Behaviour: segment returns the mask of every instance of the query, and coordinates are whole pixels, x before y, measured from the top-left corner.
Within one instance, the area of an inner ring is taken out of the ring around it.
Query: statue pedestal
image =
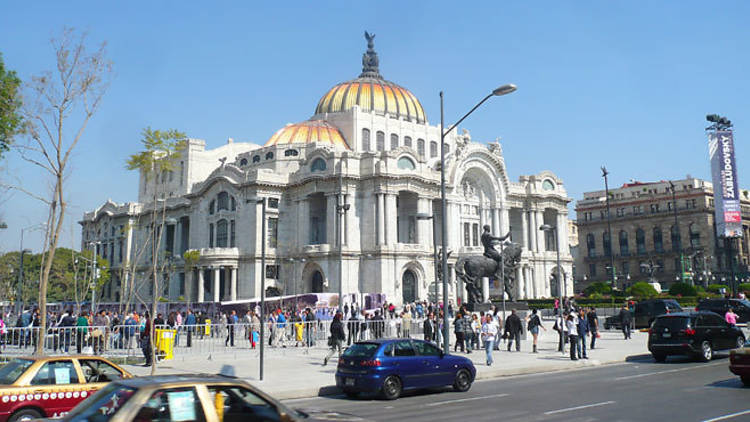
[[[488,303],[484,302],[486,303],[465,303],[464,305],[469,312],[489,312],[492,306],[492,303]]]
[[[521,310],[529,310],[528,302],[517,302],[505,301],[505,308],[509,313],[512,309]],[[492,303],[496,306],[498,310],[502,311],[503,305],[502,301],[496,301]]]

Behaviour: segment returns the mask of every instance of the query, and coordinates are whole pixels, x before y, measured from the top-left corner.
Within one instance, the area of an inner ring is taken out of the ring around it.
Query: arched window
[[[325,171],[327,167],[325,160],[321,158],[317,158],[312,162],[311,167],[311,172],[321,171]]]
[[[231,207],[231,211],[236,211],[236,201],[234,197],[230,197]]]
[[[214,246],[214,224],[210,223],[212,224],[209,224],[209,248],[213,248]]]
[[[412,138],[408,136],[407,136],[405,137],[404,138],[404,146],[411,147],[412,147]]]
[[[399,169],[409,170],[413,170],[415,169],[415,165],[413,161],[407,157],[402,157],[398,159],[397,165]]]
[[[418,139],[417,142],[417,151],[420,158],[424,158],[425,156],[425,141],[422,139]]]
[[[674,225],[672,226],[671,227],[671,233],[672,251],[676,251],[680,250],[680,244],[681,240],[680,237],[679,226],[675,225]]]
[[[272,152],[267,152],[264,159],[269,160],[274,158],[274,153]]]
[[[437,147],[438,146],[437,142],[433,141],[431,141],[430,144],[430,157],[433,158],[437,157],[438,154]]]
[[[224,210],[229,210],[229,196],[227,192],[223,191],[217,195],[217,211]]]
[[[604,256],[610,256],[611,254],[611,246],[610,237],[608,232],[604,232],[602,236],[603,246]]]
[[[662,229],[658,226],[657,226],[653,228],[653,236],[654,248],[655,252],[656,252],[660,253],[664,251],[663,244]]]
[[[254,157],[253,155],[252,161],[253,163],[257,163],[260,162],[261,158],[259,155],[255,155]]]
[[[700,248],[701,244],[700,239],[700,235],[699,231],[695,228],[695,224],[691,223],[689,226],[690,239],[690,243],[692,248]]]
[[[216,227],[216,247],[227,247],[228,237],[228,224],[227,220],[223,219],[217,222]]]
[[[385,150],[385,137],[384,133],[385,132],[379,131],[377,132],[376,133],[376,147],[377,151],[381,152]]]
[[[645,233],[643,229],[639,227],[636,231],[636,239],[637,253],[640,255],[646,254],[645,237]]]
[[[397,134],[394,133],[390,135],[390,147],[391,149],[395,149],[399,147],[399,138]]]
[[[240,161],[240,166],[246,166],[248,164],[248,160],[246,158],[242,158]]]
[[[365,151],[370,151],[370,130],[366,128],[362,128],[362,150]]]
[[[212,215],[215,213],[215,200],[211,200],[209,204],[209,214]]]
[[[596,255],[595,236],[591,233],[590,232],[587,236],[587,242],[588,256],[591,257],[595,257]]]
[[[619,233],[619,239],[620,251],[621,255],[625,256],[629,256],[629,252],[628,235],[626,231],[622,230]]]
[[[288,157],[291,156],[298,156],[298,151],[294,149],[289,149],[285,151],[284,155]]]

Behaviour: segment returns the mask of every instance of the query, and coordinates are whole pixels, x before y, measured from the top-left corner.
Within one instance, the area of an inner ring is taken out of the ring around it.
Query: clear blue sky
[[[6,64],[24,79],[54,66],[48,40],[66,25],[89,31],[91,41],[107,41],[116,76],[101,108],[76,151],[68,184],[70,207],[63,246],[71,246],[71,230],[78,247],[80,216],[110,198],[120,203],[137,198],[137,175],[124,170],[125,157],[137,151],[142,127],[177,128],[216,147],[230,138],[262,144],[281,126],[310,118],[321,95],[336,83],[358,76],[365,47],[364,29],[375,33],[381,72],[386,78],[410,89],[421,101],[432,124],[439,122],[439,90],[445,91],[447,121],[455,120],[495,86],[512,81],[520,88],[515,94],[491,100],[464,123],[475,140],[486,142],[501,136],[511,180],[549,168],[563,179],[572,199],[603,186],[599,168],[604,163],[611,172],[610,185],[619,185],[631,179],[654,180],[691,176],[710,178],[704,129],[706,113],[721,113],[735,121],[740,185],[749,188],[746,169],[750,152],[743,141],[750,103],[748,2],[649,1],[633,2],[494,2],[416,1],[340,2],[205,2],[159,1],[101,2],[96,1],[5,2],[0,11],[0,48]],[[0,252],[19,248],[20,229],[45,220],[45,208],[20,193],[1,199],[0,216],[10,228],[0,231]],[[28,189],[45,190],[48,185],[36,170],[10,154],[2,178],[19,177]],[[25,246],[40,250],[41,233],[26,234]]]

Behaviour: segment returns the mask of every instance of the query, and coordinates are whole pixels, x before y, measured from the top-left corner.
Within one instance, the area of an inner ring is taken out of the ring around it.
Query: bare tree
[[[22,186],[13,186],[18,190],[23,191],[45,203],[48,208],[46,231],[42,251],[42,270],[39,289],[40,327],[46,327],[46,304],[48,283],[52,264],[66,215],[67,200],[63,183],[69,174],[68,166],[71,154],[80,140],[91,118],[96,112],[109,85],[112,67],[111,62],[106,58],[104,42],[92,52],[87,51],[86,34],[78,34],[73,29],[65,28],[59,38],[52,39],[51,43],[55,53],[55,69],[33,77],[28,86],[28,94],[25,98],[23,112],[26,128],[27,145],[17,145],[23,159],[39,168],[49,176],[51,191],[47,194],[31,192]],[[42,354],[45,330],[40,330],[36,350],[36,354]]]

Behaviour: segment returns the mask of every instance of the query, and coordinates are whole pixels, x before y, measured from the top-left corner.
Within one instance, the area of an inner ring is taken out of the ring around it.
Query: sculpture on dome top
[[[363,54],[362,63],[363,67],[361,77],[369,77],[382,78],[379,72],[378,65],[379,67],[379,60],[377,54],[374,50],[374,42],[375,34],[370,34],[366,30],[364,34],[367,41],[367,51]]]

